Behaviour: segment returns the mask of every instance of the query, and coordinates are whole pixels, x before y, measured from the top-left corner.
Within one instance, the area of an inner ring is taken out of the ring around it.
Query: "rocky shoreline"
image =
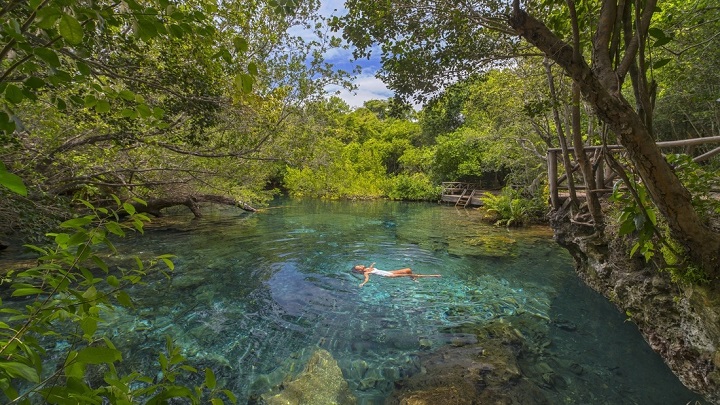
[[[703,287],[673,283],[669,273],[657,270],[661,267],[654,262],[645,263],[644,259],[628,257],[629,248],[625,239],[612,235],[612,230],[607,230],[603,235],[590,232],[587,227],[581,227],[565,221],[559,221],[552,224],[557,242],[569,251],[574,260],[577,274],[587,285],[602,294],[639,327],[641,333],[652,349],[659,354],[684,385],[703,396],[713,404],[720,404],[720,281]]]

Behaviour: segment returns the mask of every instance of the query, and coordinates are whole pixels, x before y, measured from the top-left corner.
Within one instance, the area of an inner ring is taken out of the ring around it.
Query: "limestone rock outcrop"
[[[633,321],[653,350],[657,352],[685,386],[700,394],[713,403],[720,404],[720,282],[716,281],[708,285],[696,286],[673,282],[669,273],[659,270],[663,265],[651,262],[647,263],[642,258],[630,258],[628,243],[624,238],[612,236],[612,230],[606,230],[605,234],[592,233],[570,223],[557,221],[553,226],[557,242],[567,249],[574,259],[577,273],[586,284],[606,297]]]

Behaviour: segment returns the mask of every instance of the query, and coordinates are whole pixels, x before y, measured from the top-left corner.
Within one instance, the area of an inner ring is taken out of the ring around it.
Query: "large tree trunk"
[[[509,19],[509,24],[517,33],[542,51],[564,69],[579,86],[584,98],[593,108],[598,117],[605,122],[618,137],[620,142],[627,150],[629,157],[647,189],[653,201],[668,223],[672,236],[686,247],[690,256],[712,276],[718,277],[718,257],[720,257],[720,236],[704,225],[691,203],[691,197],[662,155],[642,119],[622,96],[619,87],[620,80],[615,79],[604,69],[599,69],[597,73],[581,58],[573,57],[574,50],[570,45],[562,41],[543,24],[520,8],[516,0],[513,12]],[[603,39],[601,33],[609,29],[601,18],[596,41]]]
[[[161,209],[182,205],[189,208],[196,218],[202,217],[202,213],[199,206],[200,203],[210,203],[233,206],[249,212],[255,212],[258,210],[244,202],[234,199],[235,198],[219,195],[181,195],[162,198],[149,199],[146,205],[135,202],[133,205],[137,212],[141,212],[148,213],[157,217],[162,217]]]

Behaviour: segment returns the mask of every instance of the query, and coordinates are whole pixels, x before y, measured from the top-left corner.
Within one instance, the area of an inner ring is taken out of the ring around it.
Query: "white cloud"
[[[326,88],[329,94],[337,96],[345,101],[350,107],[355,108],[362,107],[365,101],[377,99],[384,100],[392,97],[394,93],[379,79],[374,76],[374,73],[363,73],[355,77],[353,81],[357,88],[357,90],[349,91],[338,86],[333,85]]]
[[[352,91],[333,85],[326,87],[328,94],[338,96],[353,108],[361,107],[365,101],[376,99],[384,100],[391,97],[395,94],[379,79],[375,77],[375,73],[379,67],[379,49],[374,49],[373,56],[369,59],[354,60],[351,49],[333,48],[326,51],[323,56],[326,62],[333,64],[337,68],[351,73],[357,66],[361,67],[362,73],[358,74],[352,81],[357,90]],[[322,0],[319,12],[322,17],[340,16],[345,15],[347,11],[344,6],[344,0]],[[291,35],[302,37],[305,41],[317,40],[318,38],[312,30],[299,26],[290,28]],[[342,33],[333,33],[338,37]]]

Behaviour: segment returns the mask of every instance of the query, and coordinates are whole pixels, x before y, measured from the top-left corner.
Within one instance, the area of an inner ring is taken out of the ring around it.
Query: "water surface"
[[[502,320],[511,323],[541,351],[533,357],[519,360],[527,371],[541,360],[567,384],[544,387],[552,403],[633,404],[685,404],[698,398],[683,387],[635,329],[612,305],[577,280],[568,253],[553,242],[548,228],[510,230],[485,224],[476,211],[459,210],[444,205],[391,202],[333,202],[286,200],[256,215],[226,210],[211,211],[201,221],[182,215],[122,245],[143,256],[167,253],[177,254],[175,271],[169,280],[159,277],[132,291],[138,311],[116,311],[108,333],[128,348],[127,361],[137,368],[151,367],[168,334],[173,337],[193,365],[213,368],[223,383],[244,401],[263,392],[299,371],[314,348],[321,347],[333,354],[360,403],[380,403],[391,391],[395,380],[419,372],[418,354],[424,350],[433,350],[456,339],[468,339],[468,325],[481,325]],[[373,263],[385,270],[411,266],[415,273],[441,274],[443,278],[412,281],[406,278],[390,279],[373,276],[365,287],[359,288],[361,277],[350,272],[351,265]]]

